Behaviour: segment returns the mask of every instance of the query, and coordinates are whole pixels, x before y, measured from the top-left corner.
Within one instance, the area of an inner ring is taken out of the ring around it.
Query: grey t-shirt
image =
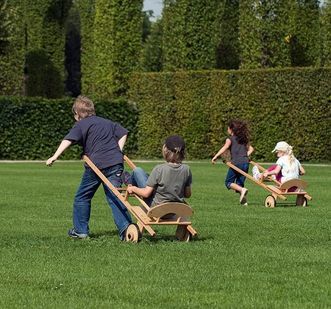
[[[192,180],[192,175],[189,166],[185,164],[180,164],[164,163],[154,167],[147,181],[146,185],[154,188],[154,195],[152,203],[152,206],[167,202],[180,202],[185,203],[184,196],[185,188],[191,186]]]

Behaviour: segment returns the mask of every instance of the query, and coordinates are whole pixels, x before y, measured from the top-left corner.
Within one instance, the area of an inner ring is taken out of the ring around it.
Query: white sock
[[[252,171],[252,172],[254,179],[259,180],[261,175],[257,166],[253,166]]]

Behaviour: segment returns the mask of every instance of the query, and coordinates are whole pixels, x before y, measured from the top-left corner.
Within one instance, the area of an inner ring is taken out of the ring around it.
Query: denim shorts
[[[244,187],[244,184],[246,177],[231,168],[229,168],[225,181],[225,185],[229,190],[231,184],[234,183],[242,187]],[[233,164],[237,167],[243,171],[247,173],[248,173],[249,165],[249,163],[243,163],[239,164]]]

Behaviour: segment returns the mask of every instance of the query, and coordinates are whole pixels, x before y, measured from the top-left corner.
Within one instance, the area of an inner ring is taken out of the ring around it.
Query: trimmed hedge
[[[65,72],[64,61],[65,39],[65,24],[70,8],[72,4],[72,0],[40,0],[36,1],[24,0],[20,0],[18,5],[24,13],[22,17],[25,23],[21,30],[25,37],[25,69],[27,74],[26,85],[26,95],[31,97],[42,96],[49,98],[60,98],[64,97],[64,88]]]
[[[73,103],[72,99],[49,100],[42,98],[10,97],[0,97],[0,159],[16,160],[25,159],[45,159],[52,155],[63,138],[74,124],[74,120],[71,109]],[[136,152],[136,126],[138,114],[135,105],[123,101],[109,102],[95,100],[96,114],[120,123],[129,130],[129,137],[125,149],[126,153],[131,154]],[[61,156],[61,159],[76,159],[80,158],[82,148],[78,146],[73,146]]]
[[[1,26],[1,36],[0,40],[1,44],[0,49],[0,65],[1,69],[0,80],[0,93],[7,95],[21,95],[23,87],[24,52],[24,31],[22,31],[23,27],[23,11],[14,4],[19,0],[11,1],[1,1],[2,6],[0,10]]]
[[[162,143],[167,135],[176,133],[182,135],[187,142],[187,148],[188,158],[211,158],[222,145],[226,137],[226,130],[228,121],[233,118],[239,118],[247,120],[250,124],[252,135],[252,144],[255,148],[254,159],[274,161],[275,157],[270,153],[277,141],[285,140],[294,146],[295,155],[301,160],[310,161],[330,160],[331,143],[330,138],[331,69],[295,68],[284,69],[221,71],[203,71],[164,73],[141,73],[133,74],[130,83],[130,98],[139,105],[140,114],[138,126],[139,134],[138,143],[139,153],[145,157],[160,157]]]
[[[82,56],[82,92],[87,94],[105,98],[122,96],[126,95],[128,81],[130,73],[134,70],[138,70],[139,64],[140,54],[142,47],[141,37],[142,29],[142,14],[143,0],[137,0],[133,1],[129,0],[115,1],[117,0],[105,0],[93,1],[90,0],[77,2],[81,18]]]
[[[219,34],[223,12],[225,5],[223,1],[215,0],[202,0],[198,1],[186,0],[177,1],[169,0],[165,0],[162,20],[163,26],[163,67],[167,70],[188,69],[192,70],[199,69],[211,69],[216,67],[216,52],[220,39]]]

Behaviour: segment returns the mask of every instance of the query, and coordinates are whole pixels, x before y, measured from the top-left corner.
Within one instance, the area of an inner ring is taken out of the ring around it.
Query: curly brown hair
[[[236,120],[231,120],[228,125],[228,126],[231,130],[236,138],[238,143],[244,145],[248,145],[250,140],[250,134],[248,126],[246,122],[241,120],[235,119]]]

